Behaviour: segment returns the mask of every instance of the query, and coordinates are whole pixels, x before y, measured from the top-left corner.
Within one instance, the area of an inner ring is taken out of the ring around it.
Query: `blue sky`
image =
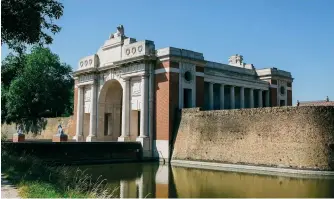
[[[154,40],[157,49],[170,46],[202,52],[207,60],[227,63],[229,56],[237,53],[244,55],[244,62],[254,64],[256,68],[274,67],[291,72],[294,78],[293,89],[293,103],[297,100],[322,100],[328,95],[334,101],[334,0],[217,0],[202,1],[198,0],[149,0],[133,1],[99,0],[93,1],[71,0],[64,2],[64,15],[57,23],[62,27],[62,31],[54,37],[54,41],[50,48],[59,55],[62,61],[68,63],[75,69],[80,58],[95,53],[108,37],[115,31],[118,24],[123,24],[125,28],[125,34],[138,40]],[[2,60],[8,53],[7,47],[2,46]]]

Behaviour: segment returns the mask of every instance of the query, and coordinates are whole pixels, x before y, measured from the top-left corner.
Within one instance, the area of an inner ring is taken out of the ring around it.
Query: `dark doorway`
[[[109,113],[105,113],[104,120],[104,134],[105,136],[108,135],[109,128],[107,127],[109,127],[108,123],[109,125],[109,120],[110,114]]]
[[[183,108],[191,108],[192,106],[192,90],[190,89],[184,89],[184,101]]]

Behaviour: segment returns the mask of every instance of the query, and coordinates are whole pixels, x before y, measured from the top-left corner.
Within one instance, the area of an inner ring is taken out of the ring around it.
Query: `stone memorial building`
[[[242,56],[237,54],[230,57],[227,64],[212,62],[205,59],[202,53],[171,47],[156,49],[153,41],[146,40],[138,41],[134,38],[125,36],[124,27],[120,25],[115,33],[108,38],[95,54],[82,58],[79,62],[77,70],[73,73],[75,80],[75,103],[74,107],[76,127],[76,134],[73,139],[80,141],[138,141],[142,143],[145,157],[153,157],[168,158],[171,136],[174,129],[174,119],[178,109],[193,107],[201,107],[208,110],[249,108],[280,106],[292,106],[292,85],[293,79],[290,73],[274,68],[256,69],[253,64],[245,64]]]

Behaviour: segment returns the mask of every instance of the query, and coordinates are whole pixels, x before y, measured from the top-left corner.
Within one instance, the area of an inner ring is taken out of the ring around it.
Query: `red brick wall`
[[[204,72],[204,67],[198,66],[196,66],[196,72]]]
[[[287,90],[287,104],[288,106],[292,106],[292,91],[291,90]]]
[[[277,88],[270,88],[271,103],[272,108],[273,107],[277,106]]]
[[[196,79],[196,107],[202,107],[203,109],[204,105],[204,77],[197,76]]]
[[[174,126],[174,122],[175,114],[178,109],[179,97],[179,73],[171,73],[167,72],[169,73],[164,73],[156,74],[155,77],[155,110],[156,121],[155,128],[156,135],[155,138],[157,140],[170,140]],[[175,68],[179,68],[178,62],[165,61],[157,64],[156,69],[172,67]]]
[[[169,73],[161,73],[155,75],[155,93],[156,91],[155,98],[155,118],[156,116],[155,130],[156,134],[155,139],[158,140],[169,140],[169,113],[170,115],[169,108],[169,86],[170,88],[169,79]]]

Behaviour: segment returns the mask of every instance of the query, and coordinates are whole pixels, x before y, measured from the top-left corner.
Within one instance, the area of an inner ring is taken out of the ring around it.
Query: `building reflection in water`
[[[243,197],[247,198],[256,197],[276,197],[280,198],[289,197],[301,198],[308,197],[318,198],[325,197],[334,197],[334,179],[289,177],[276,176],[228,172],[178,167],[171,167],[167,165],[160,165],[156,163],[134,163],[130,164],[94,165],[82,167],[95,176],[101,175],[108,180],[111,187],[119,189],[116,197],[125,198],[190,198],[194,197],[198,198],[235,197]]]

